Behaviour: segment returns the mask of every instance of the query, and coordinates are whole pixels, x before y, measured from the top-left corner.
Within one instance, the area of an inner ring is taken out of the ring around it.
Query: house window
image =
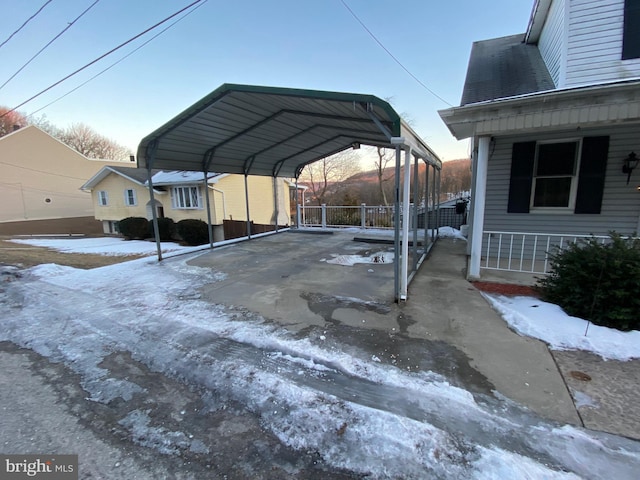
[[[187,187],[172,187],[172,206],[176,209],[200,209],[202,204],[200,194],[199,188],[195,186],[191,186]]]
[[[108,204],[108,195],[106,191],[98,191],[98,205],[101,206],[107,206]]]
[[[136,192],[132,189],[126,189],[125,192],[125,205],[130,206],[136,206],[137,204]]]
[[[533,179],[531,201],[531,208],[572,208],[575,204],[575,198],[577,183],[579,141],[556,143],[538,143],[537,148]]]
[[[623,39],[622,54],[622,60],[640,58],[640,0],[625,0],[624,5]]]
[[[571,141],[553,142],[547,141],[539,142],[533,141],[517,142],[513,143],[510,175],[507,213],[556,212],[580,214],[601,214],[609,146],[609,136],[594,136]]]

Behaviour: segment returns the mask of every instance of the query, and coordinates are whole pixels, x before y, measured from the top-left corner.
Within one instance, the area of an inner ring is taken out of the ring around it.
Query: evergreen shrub
[[[580,242],[570,244],[567,248],[554,252],[551,256],[551,271],[547,277],[539,279],[536,286],[543,300],[559,305],[570,315],[579,317],[599,325],[610,327],[625,331],[632,330],[640,330],[640,238],[623,238],[613,231],[610,235],[610,241],[604,244],[594,237]]]
[[[157,219],[160,239],[162,241],[170,241],[174,239],[177,232],[175,223],[173,219],[165,217]],[[149,223],[149,236],[155,238],[153,222],[151,220]]]
[[[144,239],[148,236],[149,228],[149,223],[147,219],[143,217],[128,217],[118,221],[118,230],[126,240],[139,239]]]
[[[184,219],[177,222],[176,227],[177,233],[182,240],[187,244],[193,246],[205,244],[209,242],[208,228],[207,223],[201,220],[193,219]]]

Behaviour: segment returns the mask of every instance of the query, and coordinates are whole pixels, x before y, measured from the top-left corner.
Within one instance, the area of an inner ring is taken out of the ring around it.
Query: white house
[[[611,230],[629,236],[640,230],[640,169],[636,169],[640,152],[640,0],[536,0],[526,31],[522,34],[475,42],[472,49],[460,106],[439,111],[440,116],[457,139],[472,138],[473,191],[471,205],[468,277],[475,280],[491,269],[540,273],[547,269],[547,252],[578,238],[593,235],[606,237]]]

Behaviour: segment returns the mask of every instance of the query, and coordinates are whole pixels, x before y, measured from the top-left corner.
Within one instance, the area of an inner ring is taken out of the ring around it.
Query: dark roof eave
[[[498,110],[519,107],[532,106],[542,112],[553,102],[563,102],[567,107],[577,100],[592,99],[596,95],[611,95],[628,92],[637,93],[640,86],[640,79],[636,78],[621,82],[617,81],[604,84],[581,86],[564,89],[549,90],[474,103],[437,111],[455,138],[459,140],[472,137],[472,129],[468,128],[461,130],[456,127],[456,122],[465,117],[467,125],[492,118]]]

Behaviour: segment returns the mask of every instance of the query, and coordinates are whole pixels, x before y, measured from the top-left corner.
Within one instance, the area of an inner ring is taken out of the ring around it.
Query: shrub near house
[[[194,246],[206,244],[209,240],[209,236],[207,223],[203,221],[194,219],[185,219],[178,222],[176,225],[177,232],[180,237],[186,244]]]
[[[552,254],[552,269],[549,276],[538,281],[537,287],[541,294],[543,300],[560,305],[568,314],[592,321],[596,324],[625,331],[632,330],[640,330],[640,298],[637,293],[640,289],[640,238],[622,238],[619,234],[611,233],[609,243],[603,244],[596,237],[579,243],[571,243],[567,248]]]
[[[139,239],[146,239],[149,231],[149,221],[143,217],[128,217],[118,221],[118,228],[120,232],[126,240]]]

